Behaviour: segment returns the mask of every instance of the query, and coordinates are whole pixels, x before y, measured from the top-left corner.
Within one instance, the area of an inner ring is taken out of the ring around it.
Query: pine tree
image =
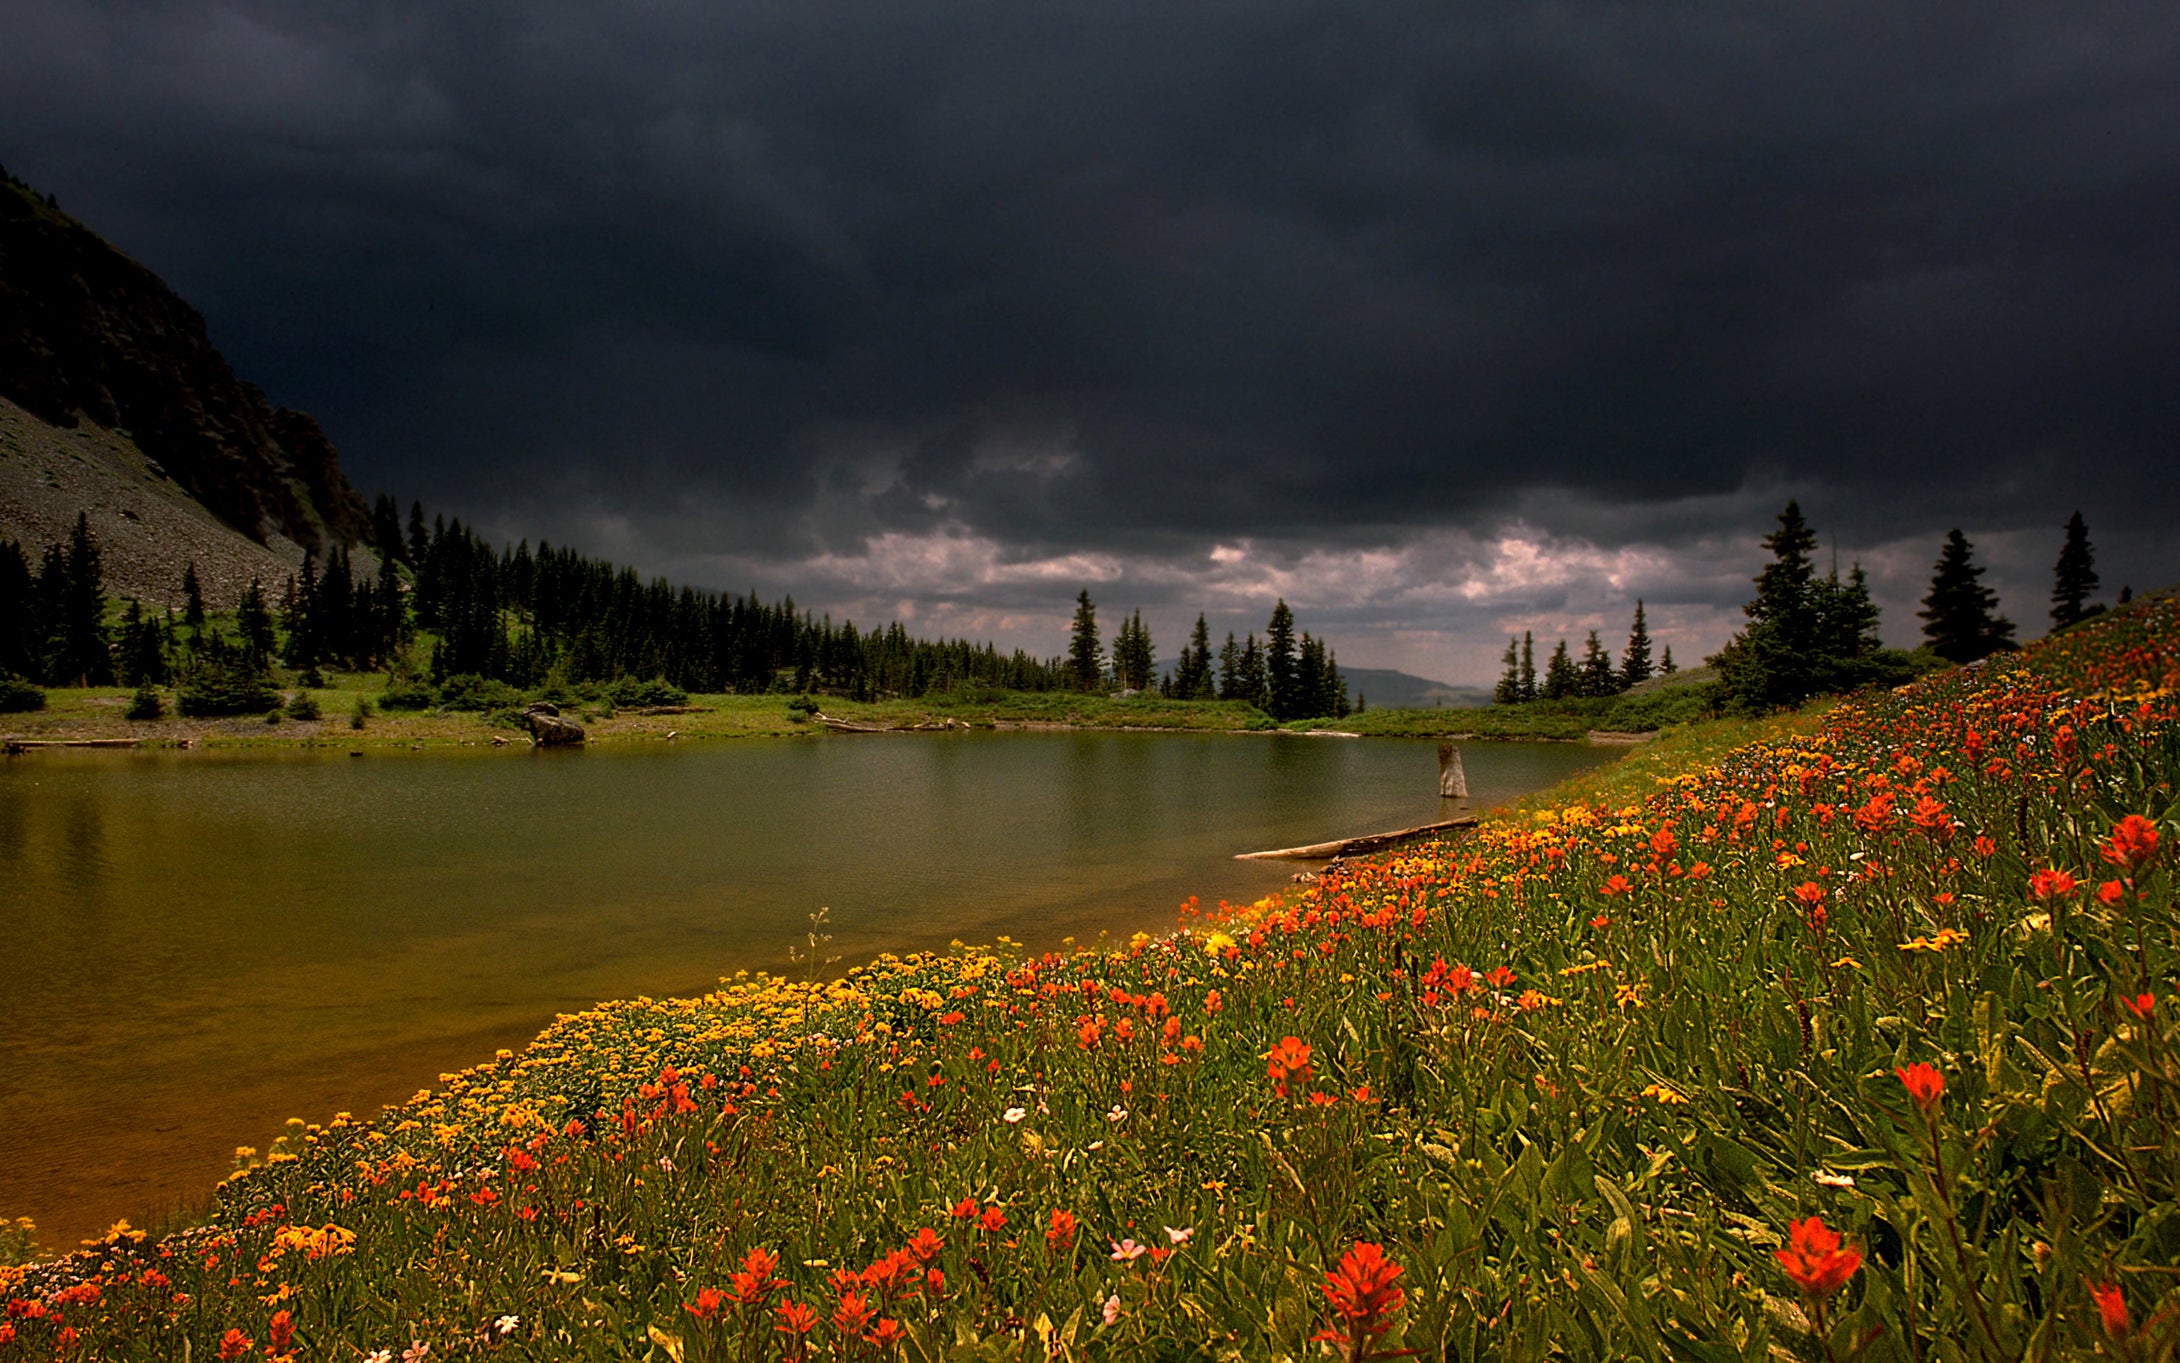
[[[51,650],[47,671],[51,684],[88,686],[111,685],[115,679],[111,648],[103,622],[105,604],[101,554],[88,526],[87,514],[80,512],[61,560],[59,580],[46,584],[45,591],[54,611],[49,622]],[[48,557],[48,575],[55,559]]]
[[[0,539],[0,678],[15,676],[30,678],[42,672],[41,660],[43,631],[37,616],[37,583],[23,548],[13,540]]]
[[[194,561],[186,562],[182,582],[182,590],[185,602],[184,623],[193,630],[201,630],[206,622],[206,606]]]
[[[1520,673],[1520,700],[1524,702],[1534,701],[1539,698],[1538,678],[1534,662],[1533,633],[1525,631],[1522,638]]]
[[[1209,633],[1205,617],[1200,614],[1188,643],[1184,648],[1174,672],[1172,693],[1177,699],[1186,700],[1206,699],[1212,694],[1212,669]]]
[[[2079,622],[2094,612],[2085,605],[2100,585],[2094,566],[2094,558],[2082,514],[2077,509],[2066,524],[2062,550],[2055,566],[2055,577],[2050,616],[2056,630]]]
[[[1572,697],[1580,693],[1580,675],[1569,654],[1567,643],[1561,638],[1548,662],[1544,682],[1540,694],[1543,699],[1556,700]]]
[[[1644,602],[1638,598],[1627,644],[1619,671],[1623,689],[1633,687],[1649,680],[1653,676],[1652,645],[1646,623]]]
[[[1272,704],[1264,653],[1253,633],[1246,635],[1237,668],[1237,697],[1269,713]]]
[[[1077,690],[1087,692],[1097,689],[1104,674],[1104,655],[1095,616],[1095,606],[1085,588],[1080,592],[1071,627],[1068,667]]]
[[[1275,719],[1282,721],[1300,716],[1302,698],[1297,687],[1298,671],[1293,614],[1282,598],[1278,600],[1269,623],[1264,648],[1264,664],[1269,692],[1268,712]]]
[[[1661,675],[1668,676],[1676,675],[1678,669],[1672,655],[1671,646],[1667,645],[1664,651],[1660,669]]]
[[[1294,686],[1296,697],[1294,718],[1331,715],[1332,711],[1326,668],[1326,654],[1322,643],[1304,631],[1300,641]]]
[[[1122,625],[1113,650],[1113,668],[1121,689],[1141,691],[1148,689],[1152,670],[1155,664],[1155,653],[1150,635],[1137,609]]]
[[[242,638],[245,665],[253,674],[261,674],[268,669],[275,647],[275,632],[273,618],[265,603],[260,582],[253,577],[238,606],[236,623]]]
[[[1598,632],[1592,629],[1588,635],[1577,685],[1579,694],[1586,697],[1599,698],[1609,697],[1618,693],[1620,686],[1609,652],[1602,647]]]
[[[1820,690],[1818,640],[1820,621],[1811,555],[1817,539],[1792,500],[1778,516],[1779,528],[1761,541],[1774,557],[1756,577],[1757,595],[1743,607],[1749,623],[1711,661],[1720,674],[1714,692],[1719,703],[1741,711],[1758,713],[1801,702]]]
[[[1502,658],[1504,670],[1494,689],[1494,703],[1502,705],[1517,704],[1522,698],[1518,641],[1510,635],[1508,646]]]
[[[1218,699],[1231,701],[1244,698],[1241,687],[1241,654],[1234,635],[1229,631],[1219,654],[1218,675]]]
[[[421,568],[428,552],[430,541],[424,520],[421,501],[412,501],[407,524],[407,560],[412,568]]]
[[[1932,651],[1951,662],[1965,664],[2013,647],[2013,622],[1995,613],[1996,594],[1981,584],[1982,568],[1974,563],[1972,546],[1957,527],[1949,532],[1936,563],[1930,591],[1918,616],[1925,621],[1924,634]]]
[[[167,682],[169,674],[163,636],[157,620],[144,615],[138,601],[131,597],[125,609],[121,631],[119,673],[122,684],[138,688]]]

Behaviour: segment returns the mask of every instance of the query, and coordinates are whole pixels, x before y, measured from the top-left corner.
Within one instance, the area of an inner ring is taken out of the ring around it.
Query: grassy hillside
[[[2180,771],[2180,604],[2162,597],[2013,656],[1800,717],[1690,728],[1457,841],[1417,845],[1346,868],[1280,899],[1193,914],[1179,934],[1107,951],[1022,957],[1005,946],[876,962],[831,983],[737,977],[706,998],[602,1004],[374,1119],[301,1124],[227,1183],[207,1224],[159,1241],[124,1231],[65,1263],[0,1278],[10,1317],[0,1359],[53,1357],[60,1333],[99,1358],[212,1357],[610,1359],[1299,1359],[1305,1357],[1820,1359],[2171,1358],[2179,1331],[2180,914],[2174,908],[2175,771]]]

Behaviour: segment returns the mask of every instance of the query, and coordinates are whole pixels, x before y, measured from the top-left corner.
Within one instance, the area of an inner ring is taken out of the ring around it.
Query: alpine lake
[[[124,1216],[142,1224],[209,1195],[241,1145],[264,1147],[287,1119],[368,1114],[504,1047],[519,1049],[559,1014],[615,997],[699,995],[735,971],[840,971],[877,955],[1011,939],[1031,950],[1173,928],[1185,899],[1250,901],[1281,888],[1302,863],[1234,861],[1233,854],[1421,824],[1511,800],[1617,755],[1585,744],[1470,743],[1461,748],[1472,799],[1440,801],[1433,741],[1099,732],[972,733],[609,745],[580,750],[133,752],[46,750],[0,762],[0,1217],[32,1216],[48,1250],[70,1247]],[[813,914],[829,939],[809,958]]]

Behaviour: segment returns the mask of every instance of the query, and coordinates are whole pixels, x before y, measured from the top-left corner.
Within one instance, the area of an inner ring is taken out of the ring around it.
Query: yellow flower
[[[1664,1105],[1684,1105],[1690,1100],[1671,1087],[1654,1083],[1645,1087],[1641,1092],[1641,1096],[1651,1098]]]

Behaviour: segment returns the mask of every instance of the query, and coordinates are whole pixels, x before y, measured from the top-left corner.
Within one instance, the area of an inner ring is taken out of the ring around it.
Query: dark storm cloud
[[[1592,575],[1619,553],[1719,629],[1745,585],[1753,536],[1792,493],[1856,555],[1899,563],[1880,584],[1903,604],[1943,528],[1960,522],[2032,591],[2056,521],[2080,504],[2125,572],[2171,575],[2164,530],[2180,497],[2180,12],[2168,4],[1701,4],[918,3],[123,5],[0,1],[0,156],[198,300],[239,369],[326,421],[360,481],[718,582],[838,580],[842,598],[1011,619],[1072,571],[1178,609],[1209,590],[1294,587],[1362,630],[1499,628],[1503,611],[1589,610],[1507,566],[1507,544],[1540,543]],[[1430,606],[1427,573],[1469,582],[1471,595]]]

